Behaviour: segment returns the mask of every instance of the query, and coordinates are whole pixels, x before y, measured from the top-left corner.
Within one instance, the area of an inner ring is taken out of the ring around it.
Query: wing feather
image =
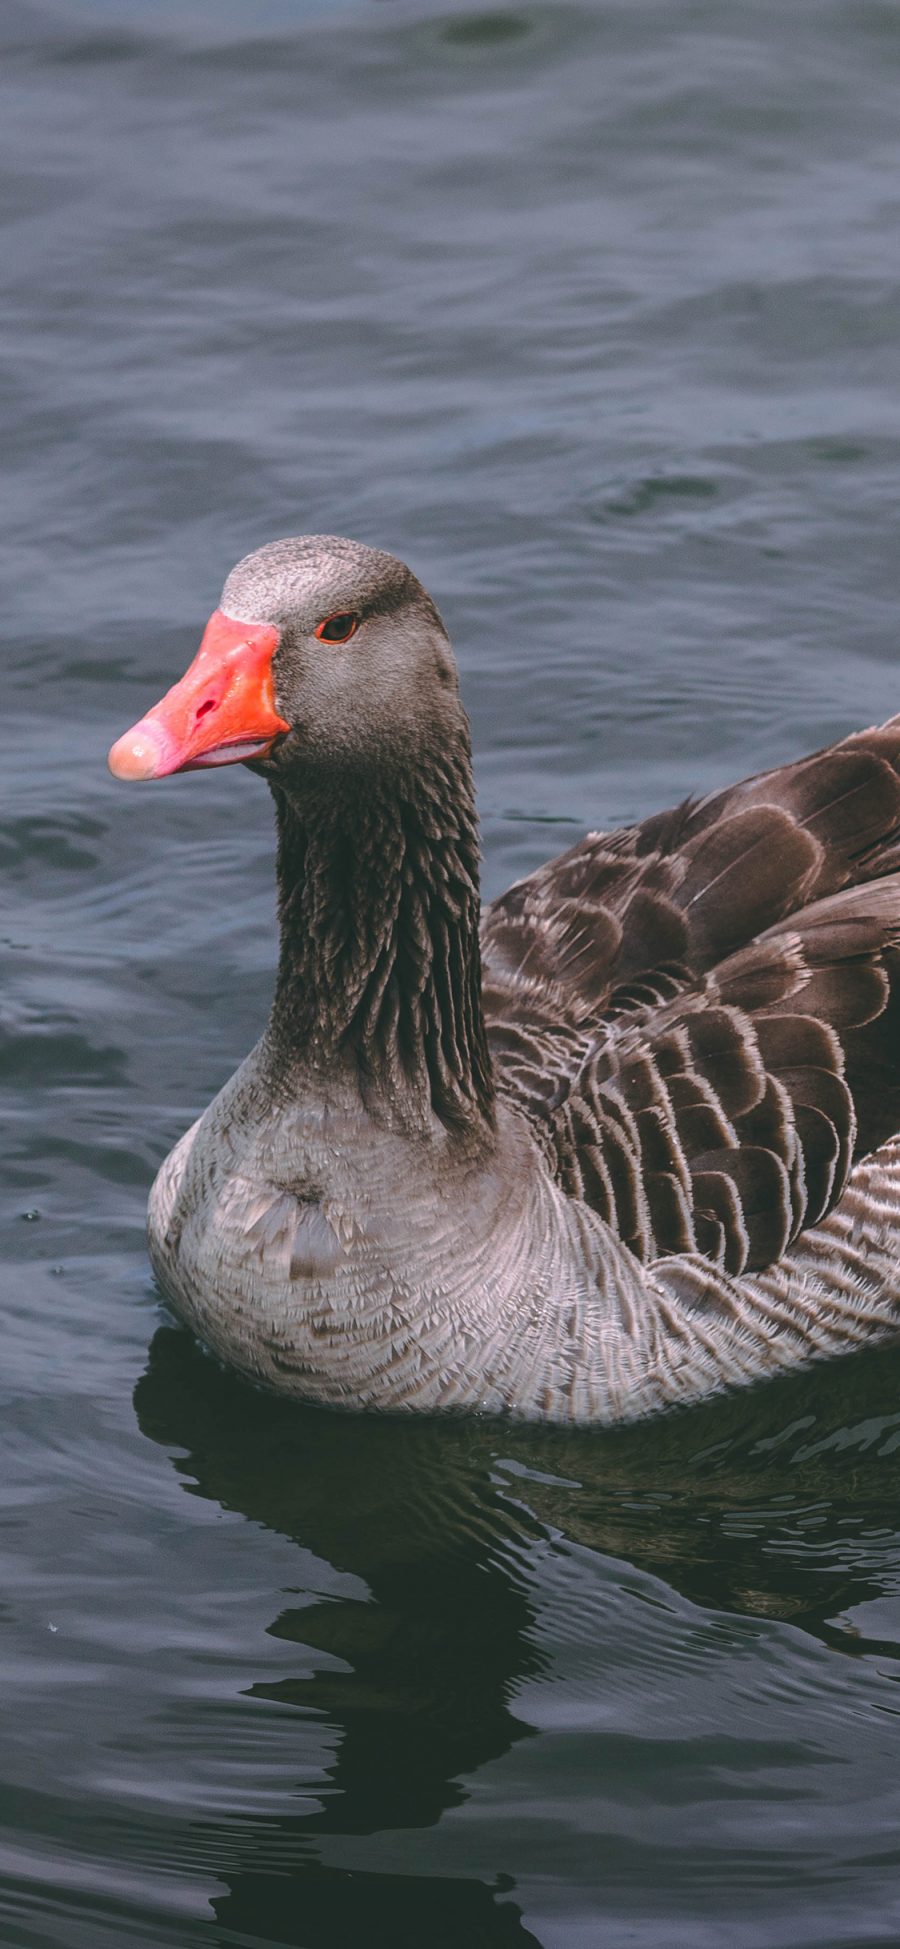
[[[840,1197],[853,1162],[900,1123],[900,718],[808,759],[675,809],[611,837],[595,834],[503,896],[484,917],[485,1005],[500,1089],[529,1119],[561,1184],[597,1211],[640,1259],[699,1252],[731,1273],[762,1268],[778,1259],[799,1232],[823,1218]]]

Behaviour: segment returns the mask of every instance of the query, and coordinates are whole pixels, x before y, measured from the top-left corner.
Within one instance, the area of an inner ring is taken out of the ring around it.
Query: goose
[[[234,567],[187,674],[111,748],[112,773],[128,781],[241,762],[267,781],[275,801],[280,944],[271,1015],[259,1043],[161,1165],[148,1205],[150,1260],[171,1307],[217,1357],[259,1383],[310,1402],[359,1410],[480,1412],[567,1424],[625,1422],[897,1334],[900,1287],[900,716],[817,753],[610,834],[593,832],[482,910],[469,732],[449,638],[434,603],[409,568],[389,554],[339,537],[299,536],[264,545]]]

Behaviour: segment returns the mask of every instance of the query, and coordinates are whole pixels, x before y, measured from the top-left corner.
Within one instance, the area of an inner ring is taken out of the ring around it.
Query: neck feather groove
[[[326,1065],[355,1058],[365,1096],[417,1121],[430,1110],[448,1125],[493,1121],[493,1085],[481,1000],[479,854],[468,745],[389,778],[333,777],[319,788],[309,779],[297,793],[274,787],[278,827],[280,959],[269,1034],[281,1060]]]

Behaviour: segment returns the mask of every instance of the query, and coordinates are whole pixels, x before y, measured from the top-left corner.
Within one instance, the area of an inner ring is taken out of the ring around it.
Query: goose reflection
[[[326,1839],[429,1830],[472,1792],[472,1775],[533,1734],[523,1696],[554,1682],[555,1632],[546,1615],[546,1566],[569,1549],[653,1581],[659,1592],[722,1616],[784,1618],[835,1649],[900,1659],[900,1645],[867,1636],[857,1620],[895,1579],[900,1555],[896,1516],[900,1478],[900,1352],[864,1356],[645,1427],[605,1434],[529,1428],[488,1421],[434,1422],[337,1415],[271,1399],[220,1370],[179,1328],[159,1329],[134,1400],[142,1432],[170,1449],[190,1491],[280,1533],[331,1566],[338,1587],[325,1598],[298,1588],[296,1605],[279,1595],[269,1632],[298,1649],[297,1675],[260,1679],[251,1692],[323,1718],[338,1736],[327,1786],[310,1810],[272,1817],[224,1820],[210,1849],[231,1891],[215,1905],[219,1922],[260,1942],[303,1942],[310,1949],[353,1942],[508,1945],[532,1943],[510,1880],[389,1873],[339,1869],[328,1864]],[[589,1681],[602,1691],[611,1620],[584,1583],[572,1600],[582,1614],[568,1623],[596,1653]]]
[[[279,1607],[269,1630],[297,1647],[303,1674],[251,1686],[252,1693],[326,1717],[339,1734],[330,1780],[317,1810],[280,1821],[277,1873],[257,1865],[273,1851],[272,1821],[238,1823],[226,1874],[232,1893],[215,1905],[219,1922],[261,1940],[332,1948],[345,1943],[525,1945],[533,1942],[502,1874],[492,1881],[333,1871],[317,1857],[316,1837],[429,1827],[466,1796],[461,1779],[530,1734],[513,1707],[517,1686],[541,1670],[523,1561],[538,1526],[504,1498],[484,1470],[484,1439],[470,1429],[339,1416],[271,1400],[218,1369],[181,1330],[164,1328],[157,1333],[134,1401],[143,1433],[188,1453],[177,1464],[201,1494],[286,1535],[354,1581],[351,1593]],[[312,1646],[327,1656],[312,1672],[303,1655]],[[222,1861],[221,1833],[211,1851]]]

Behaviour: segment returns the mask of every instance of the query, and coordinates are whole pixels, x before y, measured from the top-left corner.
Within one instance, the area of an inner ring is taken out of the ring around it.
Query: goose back
[[[872,1151],[900,1124],[900,775],[900,720],[612,836],[594,834],[495,902],[484,923],[489,1038],[503,1089],[526,1114],[562,1189],[586,1202],[645,1264],[665,1254],[698,1253],[734,1276],[775,1263],[804,1229],[825,1217],[842,1196],[854,1160]]]

